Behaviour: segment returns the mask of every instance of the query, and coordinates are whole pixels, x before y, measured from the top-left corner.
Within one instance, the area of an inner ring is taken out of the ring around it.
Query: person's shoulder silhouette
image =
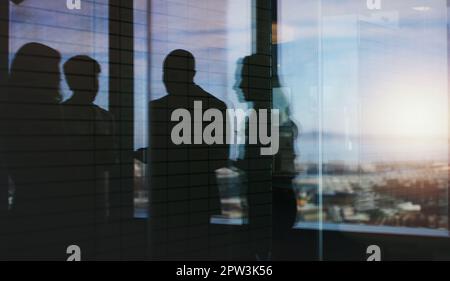
[[[150,103],[150,151],[152,194],[150,198],[150,212],[152,216],[152,226],[153,238],[167,232],[184,244],[176,243],[151,241],[154,251],[153,255],[160,259],[181,257],[186,258],[207,257],[209,245],[204,243],[210,239],[210,220],[213,215],[220,215],[221,211],[219,194],[215,171],[226,166],[228,159],[228,146],[225,141],[221,144],[209,144],[195,142],[175,144],[171,137],[172,129],[178,124],[171,118],[173,112],[178,109],[183,109],[189,113],[191,117],[189,122],[192,128],[196,126],[194,118],[194,102],[202,102],[202,118],[203,112],[209,109],[219,109],[225,117],[227,104],[204,90],[193,81],[196,73],[194,56],[186,50],[174,50],[164,59],[163,74],[163,82],[167,91],[167,95]],[[192,140],[196,132],[192,131],[186,132]],[[202,132],[208,122],[202,122]],[[161,223],[166,226],[161,228]]]
[[[246,177],[248,218],[248,223],[249,243],[246,250],[249,250],[250,258],[265,259],[270,257],[272,237],[272,168],[273,156],[269,155],[261,155],[261,148],[265,146],[259,140],[254,143],[250,142],[251,129],[250,131],[251,114],[255,114],[258,121],[258,114],[263,110],[270,111],[272,106],[271,69],[271,64],[270,57],[260,54],[253,54],[243,58],[238,64],[236,87],[238,91],[238,98],[249,104],[249,111],[246,118],[245,135],[244,156],[237,161],[236,165],[245,172]],[[264,123],[258,122],[258,134],[262,125],[270,127],[270,122]]]
[[[117,158],[114,119],[112,114],[108,111],[94,104],[99,91],[99,76],[101,72],[101,65],[94,59],[85,55],[79,55],[71,58],[64,63],[64,74],[68,85],[73,94],[69,99],[63,102],[66,131],[70,137],[70,143],[73,153],[74,164],[85,168],[81,169],[74,169],[73,173],[77,173],[80,178],[86,181],[84,188],[91,188],[96,183],[102,186],[105,179],[104,172],[109,170],[115,163]],[[106,214],[106,204],[105,200],[101,200],[102,208],[99,207],[100,213]]]
[[[66,121],[69,130],[79,133],[86,131],[92,134],[94,129],[96,134],[104,134],[108,135],[113,134],[113,117],[111,113],[95,104],[94,103],[99,91],[99,76],[101,72],[101,67],[99,63],[91,57],[83,55],[79,55],[71,58],[64,64],[64,74],[68,85],[73,94],[69,99],[63,102]],[[76,122],[81,120],[89,121],[84,123]]]
[[[101,65],[94,59],[85,55],[78,55],[67,60],[63,67],[67,84],[72,92],[72,96],[63,103],[63,107],[66,131],[69,137],[70,150],[67,154],[72,168],[71,173],[73,178],[78,180],[71,182],[73,193],[77,199],[72,200],[72,204],[82,205],[83,213],[73,218],[84,227],[79,227],[75,237],[90,237],[91,240],[81,242],[87,256],[93,253],[95,232],[95,223],[106,222],[111,210],[116,206],[116,195],[110,197],[110,174],[117,160],[117,147],[113,114],[94,103],[99,92]]]
[[[158,100],[153,101],[155,106],[165,104],[170,101],[169,108],[172,108],[191,105],[193,100],[203,100],[211,102],[211,105],[207,104],[204,106],[209,107],[216,107],[219,109],[226,109],[226,104],[222,101],[204,90],[193,81],[196,74],[196,64],[194,56],[188,51],[179,49],[171,52],[164,60],[163,73],[163,81],[168,95]]]
[[[186,50],[178,49],[173,51],[165,58],[163,68],[163,82],[167,92],[167,95],[150,103],[152,135],[166,136],[166,138],[155,138],[153,142],[154,147],[167,147],[173,142],[169,139],[170,133],[167,126],[163,126],[163,124],[169,125],[171,121],[171,115],[174,110],[181,108],[188,110],[193,117],[194,106],[194,102],[201,102],[203,111],[210,109],[216,109],[222,112],[225,121],[227,106],[224,102],[206,91],[194,82],[196,71],[196,63],[193,54]],[[228,149],[222,149],[217,158],[224,159],[228,159]],[[226,123],[222,128],[226,129]],[[226,165],[223,162],[219,165]],[[226,142],[224,135],[224,145]]]
[[[61,110],[59,105],[61,98],[59,89],[60,81],[60,74],[59,65],[61,58],[60,53],[54,49],[39,43],[30,43],[21,47],[16,54],[12,62],[8,84],[8,103],[4,110],[9,121],[6,129],[9,136],[6,146],[10,152],[28,150],[48,153],[47,157],[33,153],[29,153],[25,156],[18,153],[10,153],[7,161],[10,170],[14,172],[14,179],[16,185],[26,181],[31,182],[39,180],[49,180],[44,173],[40,175],[24,168],[28,166],[44,167],[53,164],[52,160],[57,161],[51,151],[62,149],[65,142],[63,138],[64,132]],[[21,165],[19,169],[13,168]]]
[[[65,153],[67,149],[67,140],[64,129],[63,117],[61,108],[60,81],[61,77],[60,68],[61,55],[57,50],[39,43],[28,43],[19,49],[12,60],[8,82],[7,104],[4,109],[7,120],[5,145],[8,152],[6,161],[10,180],[14,183],[14,191],[12,204],[10,226],[18,235],[11,236],[11,245],[14,250],[9,251],[8,256],[26,258],[34,258],[55,257],[60,242],[64,239],[59,231],[63,221],[56,215],[65,212],[67,171]],[[39,251],[39,244],[48,243],[46,252]],[[28,245],[27,249],[23,249],[24,242]]]

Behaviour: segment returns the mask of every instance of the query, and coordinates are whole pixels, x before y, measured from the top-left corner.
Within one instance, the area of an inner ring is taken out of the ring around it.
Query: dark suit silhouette
[[[59,103],[61,98],[59,93],[60,73],[59,67],[60,55],[57,51],[41,44],[31,43],[23,46],[17,53],[12,63],[9,79],[9,88],[3,114],[6,119],[4,141],[9,176],[14,183],[15,189],[11,220],[9,227],[11,241],[8,254],[11,258],[50,258],[54,259],[65,256],[65,245],[69,243],[63,230],[71,220],[66,207],[68,202],[66,181],[68,176],[68,172],[64,152],[67,147],[67,140],[64,131],[62,112]]]
[[[292,181],[295,176],[295,153],[294,144],[298,134],[298,129],[295,123],[290,119],[289,112],[283,112],[287,117],[279,126],[279,152],[272,156],[263,156],[260,151],[263,146],[259,142],[255,144],[249,144],[249,119],[246,120],[246,130],[245,135],[246,139],[245,152],[243,159],[237,161],[236,166],[246,172],[247,178],[248,220],[248,250],[250,259],[282,259],[292,252],[292,245],[287,243],[286,240],[295,221],[297,210],[295,193],[292,187]],[[255,54],[242,59],[236,86],[242,92],[238,96],[244,101],[251,103],[254,111],[265,110],[272,111],[272,91],[270,69],[270,62],[267,56]],[[270,133],[270,121],[266,130]]]
[[[117,159],[113,116],[107,111],[94,104],[99,88],[98,76],[101,71],[100,65],[93,59],[87,56],[75,56],[67,61],[64,65],[64,72],[66,80],[73,93],[72,97],[63,103],[65,127],[69,142],[68,158],[72,168],[71,174],[77,179],[72,184],[78,195],[78,202],[82,207],[83,213],[77,217],[78,222],[77,237],[85,237],[82,243],[84,259],[93,257],[96,226],[105,222],[108,214],[108,183],[109,173]]]
[[[264,147],[259,141],[255,144],[249,144],[249,119],[247,118],[245,135],[246,139],[245,152],[244,158],[236,162],[237,167],[245,171],[247,178],[248,221],[247,249],[242,249],[248,251],[247,258],[251,260],[260,259],[266,260],[270,257],[272,234],[272,164],[273,156],[265,156],[261,155],[261,148]],[[255,54],[250,56],[245,57],[242,61],[241,77],[238,78],[238,86],[242,93],[244,100],[253,104],[253,108],[257,113],[260,110],[266,110],[270,114],[272,99],[271,95],[272,91],[270,84],[270,64],[267,56]],[[269,121],[267,131],[270,132],[270,123]]]
[[[168,95],[150,103],[150,137],[150,156],[151,186],[150,207],[151,237],[151,254],[154,259],[208,259],[214,256],[213,228],[210,223],[210,216],[220,214],[220,200],[216,181],[215,170],[228,166],[228,146],[224,137],[224,144],[186,144],[176,145],[172,142],[171,135],[172,129],[178,122],[171,122],[171,115],[174,110],[181,108],[188,110],[194,119],[194,101],[202,101],[204,111],[211,108],[221,110],[225,121],[226,104],[205,91],[194,83],[195,69],[195,61],[192,54],[184,50],[175,50],[168,55],[164,63],[164,82]],[[194,124],[192,119],[192,134],[194,134]],[[210,122],[205,122],[203,128]]]

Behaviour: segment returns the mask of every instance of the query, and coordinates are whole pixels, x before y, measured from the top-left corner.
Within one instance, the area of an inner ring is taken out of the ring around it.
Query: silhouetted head
[[[10,101],[37,103],[58,103],[61,101],[60,88],[60,82],[61,76],[59,67],[61,56],[58,51],[42,44],[36,43],[28,43],[20,48],[13,59],[10,71],[9,80],[9,92],[8,94]]]
[[[97,95],[99,88],[99,81],[98,76],[101,71],[101,67],[97,61],[88,56],[75,56],[67,61],[64,65],[64,73],[68,84],[70,89],[72,90],[74,94],[73,98],[82,103],[86,103],[88,104],[93,103]]]
[[[195,68],[195,60],[193,55],[189,52],[185,50],[178,49],[178,50],[173,51],[166,57],[164,62],[163,79],[167,92],[172,95],[183,95],[187,94],[185,91],[186,87],[194,83],[194,77],[196,73]]]
[[[240,69],[238,73],[237,86],[243,92],[243,97],[247,102],[262,103],[269,103],[271,99],[271,92],[270,57],[257,54],[248,56],[239,61]]]

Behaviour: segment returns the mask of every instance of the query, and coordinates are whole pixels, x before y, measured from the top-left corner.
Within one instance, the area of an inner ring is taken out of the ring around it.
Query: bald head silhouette
[[[193,54],[185,50],[179,49],[173,51],[166,57],[164,62],[163,77],[163,81],[167,91],[169,95],[186,95],[186,89],[194,83],[194,78],[196,73],[195,66],[195,60]]]

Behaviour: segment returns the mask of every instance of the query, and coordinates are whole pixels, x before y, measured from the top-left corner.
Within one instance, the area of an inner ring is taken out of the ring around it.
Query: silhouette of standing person
[[[59,66],[61,58],[59,52],[47,46],[37,43],[30,43],[21,47],[16,54],[11,66],[8,84],[7,103],[4,107],[4,116],[8,121],[5,126],[6,130],[4,141],[6,149],[6,159],[9,175],[13,182],[15,187],[10,228],[11,243],[7,254],[10,258],[43,259],[56,259],[64,256],[66,240],[63,230],[67,222],[65,214],[66,196],[66,186],[67,172],[64,152],[67,146],[60,103],[61,98],[59,89],[61,76]]]
[[[261,155],[261,148],[265,146],[258,141],[254,144],[250,144],[250,116],[246,117],[245,148],[245,155],[234,164],[246,173],[247,181],[248,221],[248,242],[247,246],[248,256],[249,260],[265,260],[270,258],[272,234],[272,166],[273,156],[267,155]],[[269,117],[271,112],[272,102],[270,80],[270,68],[269,57],[257,54],[253,54],[244,58],[241,62],[242,66],[237,85],[243,95],[243,100],[251,104],[250,107],[257,116],[253,120],[258,120],[258,114],[262,110],[267,110]],[[264,126],[267,126],[267,132],[270,132],[270,121]],[[262,125],[258,124],[258,132]]]
[[[72,167],[72,175],[75,180],[72,184],[79,198],[74,203],[79,204],[84,214],[77,217],[78,231],[77,237],[86,237],[83,243],[83,249],[84,257],[92,258],[94,254],[95,236],[95,226],[106,221],[108,213],[108,185],[109,173],[117,160],[114,123],[114,119],[111,113],[94,104],[99,90],[99,76],[101,68],[98,62],[88,56],[81,55],[70,58],[64,65],[64,74],[68,85],[73,94],[69,99],[62,103],[63,107],[65,126],[68,137],[70,149],[70,159]]]
[[[297,201],[293,181],[297,174],[295,163],[296,156],[295,143],[299,136],[299,130],[297,124],[292,120],[289,103],[285,98],[282,92],[276,92],[278,100],[277,105],[280,112],[279,141],[279,149],[278,154],[274,155],[272,179],[273,188],[272,189],[272,202],[273,232],[272,255],[272,260],[282,260],[291,259],[296,257],[295,248],[293,248],[290,239],[290,235],[295,235],[292,230],[296,221],[297,213]]]
[[[225,123],[226,104],[194,83],[195,71],[195,60],[192,54],[185,50],[175,50],[168,55],[164,62],[163,79],[168,95],[150,103],[150,153],[151,193],[150,197],[151,255],[153,259],[207,259],[214,258],[214,228],[210,223],[211,216],[221,214],[221,207],[215,171],[228,165],[228,146],[224,135],[217,136],[223,140],[210,145],[202,141],[199,143],[194,141],[195,136],[200,138],[203,131],[210,122],[205,122],[200,125],[201,132],[194,131],[194,102],[202,102],[203,112],[209,109],[216,109],[221,112]],[[191,124],[192,132],[184,132],[193,142],[176,145],[171,138],[172,131],[179,122],[172,121],[171,115],[177,109],[186,109],[192,118],[186,121]],[[224,133],[227,126],[223,125]]]

